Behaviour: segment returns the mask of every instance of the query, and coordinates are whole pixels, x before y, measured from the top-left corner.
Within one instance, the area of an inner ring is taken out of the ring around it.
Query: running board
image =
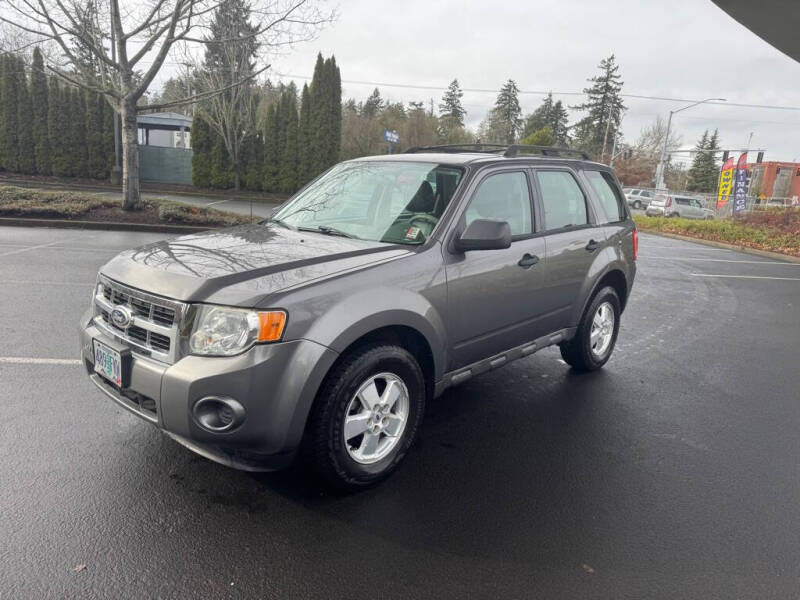
[[[559,343],[572,337],[575,332],[575,328],[567,328],[547,335],[482,360],[476,362],[472,364],[444,374],[443,378],[435,385],[435,396],[438,396],[448,388],[466,381],[473,377],[506,365],[513,361],[530,355],[542,349]]]

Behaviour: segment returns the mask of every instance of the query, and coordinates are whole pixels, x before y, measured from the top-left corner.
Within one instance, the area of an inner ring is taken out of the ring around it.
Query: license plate
[[[102,376],[113,383],[118,387],[122,387],[122,361],[120,353],[102,343],[97,340],[93,340],[94,358],[94,370]]]

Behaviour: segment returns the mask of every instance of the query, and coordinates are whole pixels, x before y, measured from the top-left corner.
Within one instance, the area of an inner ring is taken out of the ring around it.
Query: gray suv
[[[120,253],[100,269],[90,309],[82,320],[81,353],[90,379],[111,399],[198,454],[238,469],[261,470],[280,468],[301,455],[328,481],[343,488],[361,488],[383,479],[397,467],[418,434],[426,403],[450,387],[556,343],[565,361],[578,370],[599,370],[611,355],[634,278],[637,234],[614,171],[580,153],[554,148],[478,145],[414,149],[405,154],[363,158],[337,164],[295,195],[264,222],[179,237]]]

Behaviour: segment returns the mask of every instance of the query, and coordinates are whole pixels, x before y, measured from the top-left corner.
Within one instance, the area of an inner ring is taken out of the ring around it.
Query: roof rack
[[[474,144],[454,144],[430,146],[422,146],[409,148],[405,153],[439,152],[446,153],[495,153],[505,151],[509,145],[497,144],[490,144],[476,143]]]
[[[508,146],[504,156],[507,157],[514,157],[520,154],[531,153],[540,154],[544,156],[548,156],[568,158],[579,158],[585,160],[591,160],[591,158],[585,151],[581,150],[551,146],[523,145],[514,144]]]
[[[524,154],[537,154],[550,157],[575,158],[586,160],[592,160],[585,151],[551,146],[525,145],[513,144],[509,145],[503,144],[490,144],[476,143],[474,144],[457,144],[413,147],[408,149],[406,153],[438,152],[447,153],[501,153],[505,157],[514,157]]]

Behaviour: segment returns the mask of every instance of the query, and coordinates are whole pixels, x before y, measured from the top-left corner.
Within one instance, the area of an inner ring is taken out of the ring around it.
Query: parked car
[[[558,343],[564,360],[576,370],[599,370],[611,357],[636,270],[637,234],[613,170],[581,154],[552,148],[540,155],[526,155],[526,148],[476,146],[425,148],[401,155],[371,157],[339,163],[280,207],[271,219],[258,223],[180,237],[124,252],[101,267],[89,310],[81,322],[81,356],[91,381],[117,404],[154,425],[196,453],[229,466],[253,471],[283,467],[301,452],[324,479],[344,488],[361,488],[383,479],[397,467],[417,437],[426,403],[453,385]]]
[[[713,219],[716,213],[711,209],[705,208],[701,200],[693,197],[659,193],[648,206],[645,212],[646,216],[656,216],[679,217],[694,219]]]
[[[633,188],[626,188],[626,199],[629,206],[636,209],[646,208],[652,200],[654,195],[652,190]]]

